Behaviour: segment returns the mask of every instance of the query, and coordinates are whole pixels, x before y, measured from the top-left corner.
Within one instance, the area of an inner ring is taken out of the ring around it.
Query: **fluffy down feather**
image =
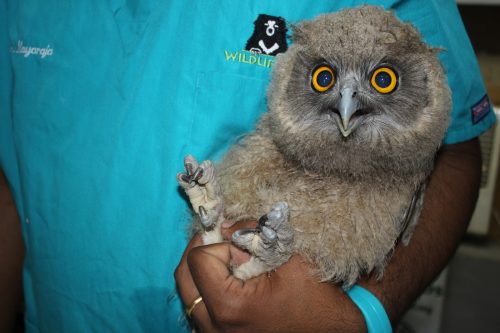
[[[362,274],[374,271],[381,274],[395,244],[403,236],[407,243],[419,216],[426,181],[433,167],[434,159],[447,127],[450,108],[450,94],[442,67],[437,57],[438,50],[427,46],[413,26],[398,20],[393,14],[378,7],[365,6],[325,15],[294,26],[293,43],[286,53],[277,56],[268,96],[268,112],[263,115],[255,131],[249,134],[226,155],[213,178],[219,194],[214,205],[206,201],[193,204],[196,212],[202,214],[202,221],[214,220],[203,228],[205,233],[218,233],[221,220],[258,219],[278,202],[287,202],[289,218],[284,222],[291,227],[292,240],[288,231],[286,243],[268,237],[259,243],[263,230],[250,232],[252,246],[242,245],[254,254],[254,260],[244,267],[235,269],[236,275],[245,278],[270,270],[286,261],[292,253],[299,253],[316,265],[319,279],[352,285]],[[374,70],[387,67],[396,72],[397,86],[392,93],[379,93],[371,82]],[[317,66],[328,66],[334,74],[334,85],[325,92],[317,92],[311,83]],[[354,128],[347,136],[342,131],[342,108],[346,105],[354,107],[348,123]],[[194,173],[189,170],[179,182],[187,190],[207,186],[190,176]],[[204,212],[198,208],[203,204],[213,207]],[[207,242],[220,241],[218,237],[208,237]]]

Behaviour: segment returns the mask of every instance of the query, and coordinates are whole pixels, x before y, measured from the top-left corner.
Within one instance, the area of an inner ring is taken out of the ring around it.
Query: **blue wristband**
[[[346,293],[361,311],[364,317],[368,329],[368,333],[392,333],[392,327],[386,312],[383,306],[377,298],[370,292],[364,288],[358,285],[353,285]]]

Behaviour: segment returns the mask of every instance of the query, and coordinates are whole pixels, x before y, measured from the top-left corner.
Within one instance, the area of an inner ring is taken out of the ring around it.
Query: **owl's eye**
[[[332,87],[335,83],[335,76],[334,71],[330,67],[325,65],[321,65],[314,70],[312,76],[311,82],[313,89],[319,92],[325,92]]]
[[[371,78],[371,84],[375,90],[382,94],[387,94],[392,92],[396,89],[397,85],[397,75],[395,71],[391,68],[387,67],[380,67],[374,71]]]

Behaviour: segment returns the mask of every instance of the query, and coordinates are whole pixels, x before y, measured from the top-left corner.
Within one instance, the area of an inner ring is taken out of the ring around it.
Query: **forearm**
[[[0,332],[13,332],[20,307],[22,290],[21,269],[22,271],[23,250],[24,252],[19,222],[14,204],[3,175],[0,169],[0,296]]]
[[[435,167],[426,191],[423,210],[418,225],[408,246],[398,245],[390,262],[386,268],[383,279],[379,281],[372,277],[359,283],[375,294],[384,305],[392,323],[396,322],[415,300],[441,271],[453,254],[460,240],[464,235],[474,208],[479,187],[481,168],[481,159],[478,139],[467,142],[443,147],[438,156]]]

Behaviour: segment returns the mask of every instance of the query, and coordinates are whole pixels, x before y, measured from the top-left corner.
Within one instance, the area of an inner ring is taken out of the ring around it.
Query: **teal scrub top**
[[[402,20],[413,22],[431,45],[446,49],[441,54],[453,92],[453,118],[445,143],[455,143],[475,137],[491,126],[495,118],[488,101],[475,58],[453,0],[322,1],[285,0],[211,1],[196,0],[20,1],[7,0],[0,2],[0,166],[6,175],[20,215],[26,249],[24,269],[25,321],[27,332],[189,332],[175,287],[173,272],[188,241],[189,207],[181,195],[174,176],[181,170],[184,155],[190,153],[201,159],[217,159],[241,135],[251,130],[260,114],[266,109],[265,90],[275,56],[262,54],[258,56],[244,49],[254,31],[254,23],[260,14],[283,17],[288,23],[364,3],[380,4],[387,8],[393,8]]]

